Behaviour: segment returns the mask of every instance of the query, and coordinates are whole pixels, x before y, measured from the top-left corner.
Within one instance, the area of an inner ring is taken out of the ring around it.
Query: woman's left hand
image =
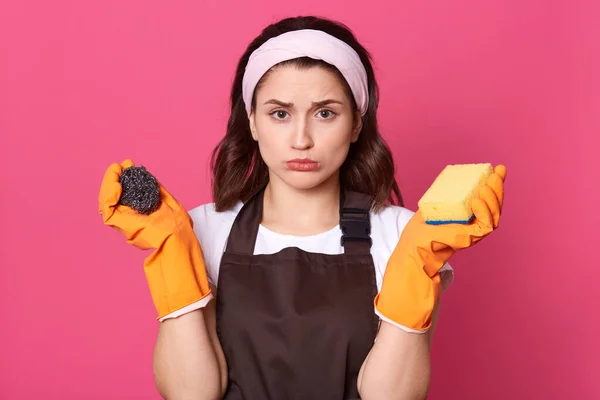
[[[427,225],[420,212],[416,212],[403,230],[398,243],[388,262],[381,289],[375,300],[377,310],[381,317],[392,321],[410,331],[421,333],[426,331],[431,326],[431,314],[441,292],[441,280],[439,271],[449,260],[456,251],[470,247],[486,237],[498,227],[504,201],[504,183],[506,176],[506,167],[498,164],[485,184],[480,189],[478,195],[472,202],[472,207],[475,217],[467,224]]]

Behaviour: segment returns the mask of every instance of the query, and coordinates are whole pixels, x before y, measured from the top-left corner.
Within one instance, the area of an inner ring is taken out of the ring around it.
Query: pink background
[[[145,253],[127,245],[119,234],[104,226],[97,212],[97,192],[104,169],[111,163],[129,157],[151,169],[188,208],[210,201],[208,155],[224,132],[229,90],[237,58],[263,26],[283,16],[316,13],[348,23],[374,56],[381,89],[381,127],[396,157],[399,183],[410,209],[445,164],[484,161],[507,164],[506,204],[501,229],[477,247],[455,256],[456,281],[445,297],[433,351],[433,378],[430,399],[600,399],[599,350],[598,234],[591,227],[598,224],[598,168],[591,155],[598,148],[600,71],[598,5],[552,1],[372,1],[354,6],[345,1],[255,2],[207,1],[100,1],[5,1],[0,8],[0,230],[0,295],[1,313],[0,399],[157,399],[151,368],[157,322],[141,266]]]

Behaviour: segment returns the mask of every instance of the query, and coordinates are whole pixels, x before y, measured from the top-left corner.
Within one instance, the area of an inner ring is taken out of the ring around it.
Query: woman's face
[[[270,170],[270,180],[278,179],[297,189],[310,189],[337,178],[339,169],[347,156],[350,144],[357,140],[362,125],[360,113],[353,112],[351,102],[346,93],[343,83],[335,73],[319,67],[300,69],[293,66],[280,66],[273,69],[265,78],[261,86],[256,93],[256,108],[249,117],[253,137],[258,143],[261,155]]]

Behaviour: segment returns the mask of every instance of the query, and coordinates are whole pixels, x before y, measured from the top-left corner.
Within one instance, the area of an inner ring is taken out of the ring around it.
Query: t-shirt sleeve
[[[192,209],[188,212],[193,222],[193,229],[200,244],[202,251],[209,283],[215,287],[217,286],[220,262],[230,230],[236,215],[237,209],[229,212],[217,213],[214,208],[214,203],[202,205]],[[174,318],[203,307],[207,305],[214,296],[210,295],[181,309],[167,315],[160,319],[160,321],[170,318]]]
[[[202,249],[206,269],[209,282],[214,286],[218,280],[218,265],[220,258],[216,259],[217,254],[223,250],[222,243],[218,244],[219,240],[212,232],[214,232],[216,225],[214,221],[214,210],[212,204],[207,204],[193,209],[189,212],[194,224],[193,228]],[[222,247],[217,250],[217,246]]]

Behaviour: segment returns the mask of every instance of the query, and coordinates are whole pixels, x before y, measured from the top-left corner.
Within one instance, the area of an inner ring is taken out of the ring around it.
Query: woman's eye
[[[320,118],[328,119],[334,116],[335,114],[333,111],[329,110],[323,110],[318,113],[318,114]]]
[[[285,119],[288,114],[286,111],[280,110],[279,110],[272,112],[271,115],[275,115],[273,116],[277,119]]]

